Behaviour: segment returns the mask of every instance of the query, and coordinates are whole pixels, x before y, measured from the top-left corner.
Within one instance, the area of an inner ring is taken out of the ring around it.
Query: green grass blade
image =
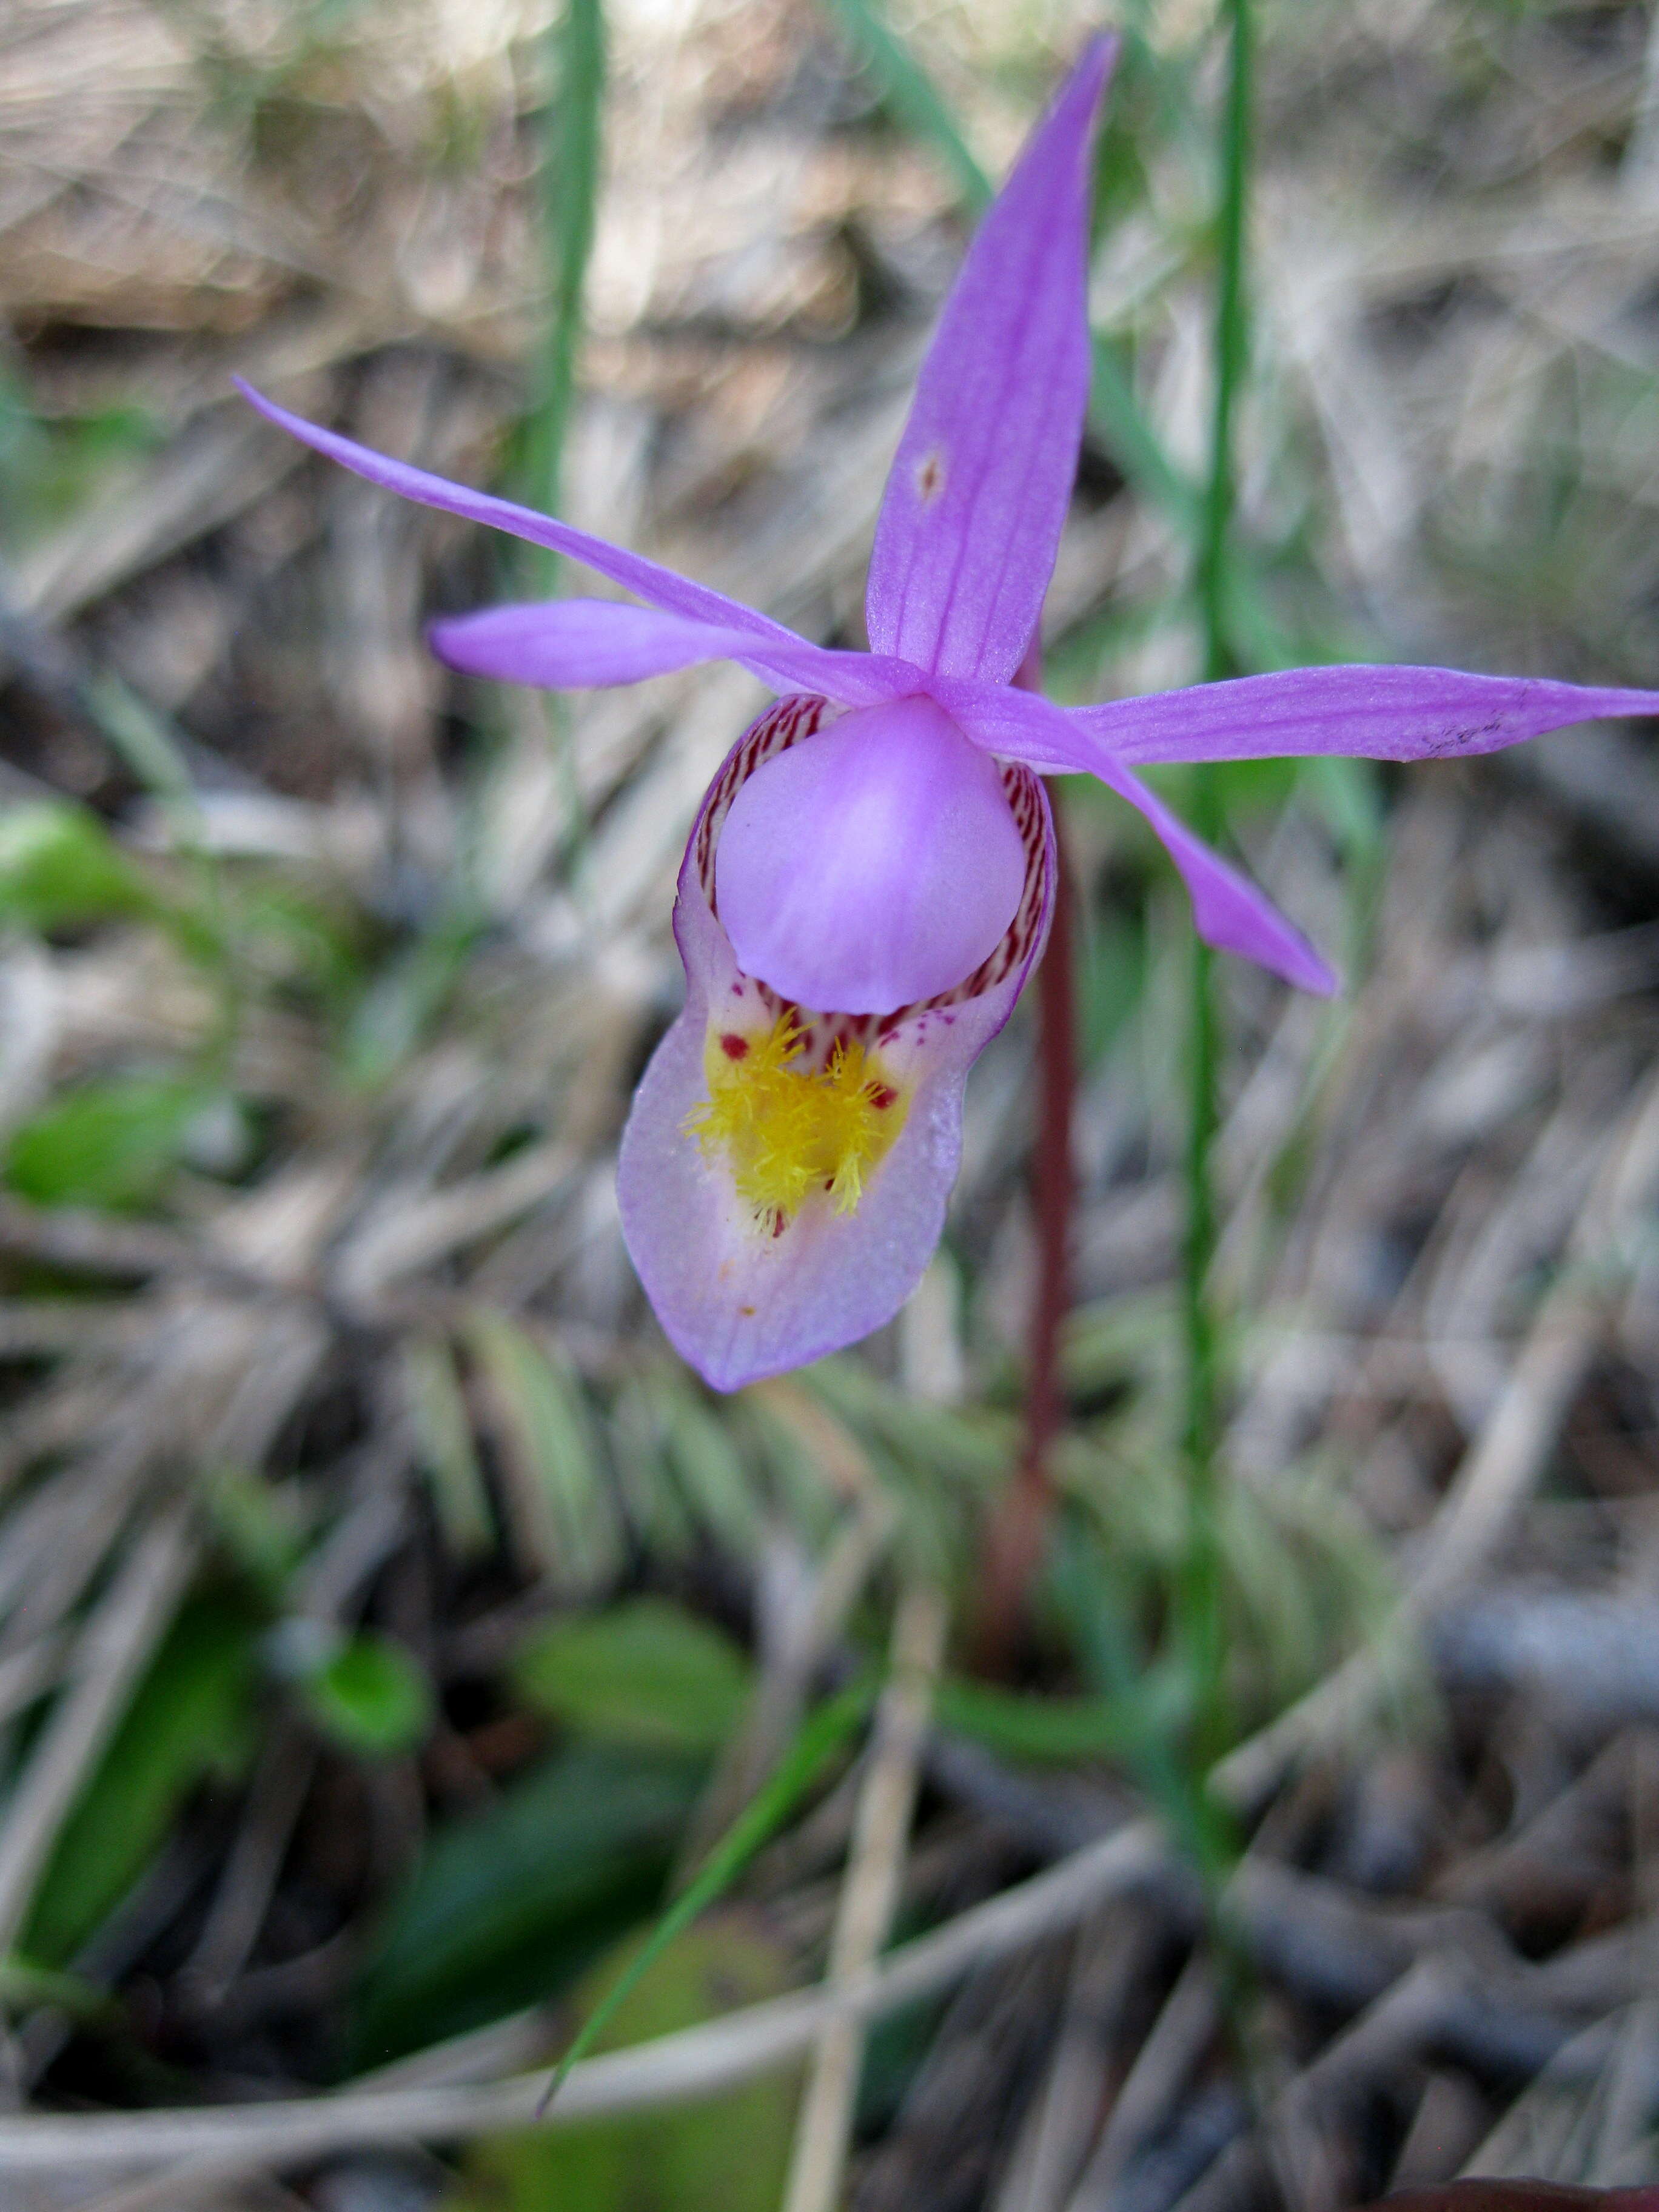
[[[1182,1273],[1186,1366],[1182,1454],[1187,1473],[1188,1522],[1184,1559],[1173,1595],[1176,1629],[1192,1668],[1195,1708],[1192,1758],[1203,1772],[1224,1750],[1229,1732],[1224,1640],[1224,1559],[1221,1531],[1222,1323],[1211,1278],[1220,1230],[1213,1157],[1220,1121],[1221,1027],[1212,950],[1194,933],[1192,949],[1188,1064],[1188,1122],[1184,1155],[1185,1212]],[[1222,0],[1228,44],[1228,72],[1220,131],[1220,186],[1216,216],[1217,279],[1212,347],[1214,387],[1210,467],[1193,580],[1204,644],[1204,678],[1212,682],[1241,673],[1230,616],[1235,558],[1237,402],[1249,370],[1249,273],[1246,258],[1252,160],[1252,23],[1250,0]],[[1224,824],[1215,770],[1198,770],[1190,817],[1200,836],[1214,843]]]
[[[884,101],[894,119],[936,148],[954,175],[964,204],[975,215],[983,210],[993,197],[993,185],[970,149],[946,102],[908,46],[884,18],[873,0],[830,0],[830,7],[881,87]]]
[[[1201,501],[1196,487],[1171,460],[1136,398],[1124,368],[1113,347],[1098,334],[1091,334],[1092,355],[1088,419],[1093,431],[1130,484],[1164,511],[1188,535],[1197,532],[1201,514]]]
[[[730,1886],[821,1775],[829,1762],[867,1717],[877,1691],[873,1680],[854,1683],[818,1707],[807,1720],[777,1765],[659,1921],[654,1932],[595,2009],[560,2062],[540,2110],[545,2113],[572,2069],[591,2047],[615,2012],[671,1942]]]
[[[547,116],[548,140],[542,167],[544,229],[550,270],[550,317],[534,397],[525,426],[522,470],[526,500],[550,514],[559,513],[564,456],[583,319],[583,294],[595,228],[606,73],[606,37],[603,0],[567,0],[565,11],[552,33],[556,86]],[[557,574],[557,556],[537,549],[528,554],[538,589],[551,591]]]
[[[142,786],[163,805],[194,815],[197,806],[195,785],[187,762],[167,721],[118,677],[100,672],[82,687],[83,702],[115,751]]]

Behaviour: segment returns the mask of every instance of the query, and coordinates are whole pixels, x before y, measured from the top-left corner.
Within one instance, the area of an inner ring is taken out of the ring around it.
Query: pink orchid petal
[[[852,706],[872,705],[914,692],[923,678],[903,662],[860,653],[823,648],[804,640],[761,641],[747,630],[622,602],[567,599],[499,605],[475,614],[434,622],[428,634],[433,651],[450,666],[471,675],[551,689],[581,689],[625,684],[715,659],[736,660],[781,690],[808,690]]]
[[[882,1054],[911,1092],[902,1129],[850,1214],[822,1205],[805,1209],[777,1237],[765,1234],[685,1125],[707,1095],[705,1054],[711,1018],[745,1026],[769,1019],[777,1000],[741,973],[706,892],[725,811],[746,776],[772,753],[818,726],[824,702],[796,697],[772,708],[734,746],[698,813],[681,871],[673,923],[689,985],[686,1007],[659,1046],[635,1095],[618,1158],[617,1188],[623,1237],[653,1309],[674,1347],[714,1388],[726,1390],[794,1368],[855,1341],[890,1320],[919,1281],[940,1236],[960,1158],[962,1094],[970,1065],[1006,1022],[1046,939],[1055,880],[1052,823],[1042,784],[1019,769],[1005,771],[1032,859],[1019,917],[985,970],[945,999],[871,1026]]]
[[[975,743],[1043,774],[1096,773],[1095,762],[1106,750],[1076,726],[1075,710],[1063,709],[1039,692],[1026,687],[933,673],[926,679],[928,694]]]
[[[663,566],[514,503],[461,485],[386,456],[283,409],[240,378],[232,380],[245,398],[268,420],[307,446],[368,480],[402,496],[486,526],[573,558],[626,587],[654,606],[790,647],[806,644],[782,625],[718,592],[680,576]]]
[[[1000,943],[1019,905],[1026,875],[1025,851],[994,765],[929,699],[915,698],[852,714],[766,763],[744,785],[722,827],[716,857],[717,911],[741,967],[790,1000],[819,1009],[882,1014],[950,989],[978,968]]]
[[[940,1238],[960,1158],[962,1098],[968,1067],[983,1045],[983,1019],[939,1033],[940,1051],[911,1105],[903,1132],[856,1212],[845,1216],[823,1208],[801,1217],[775,1242],[763,1235],[685,1131],[686,1120],[708,1094],[702,1064],[708,1008],[693,998],[658,1048],[635,1096],[617,1164],[617,1194],[624,1242],[660,1324],[677,1351],[714,1388],[726,1391],[802,1365],[856,1341],[888,1322],[916,1286]]]
[[[1243,874],[1200,840],[1153,792],[1125,770],[1099,763],[1092,771],[1142,814],[1161,840],[1186,884],[1191,899],[1195,931],[1206,943],[1255,962],[1296,987],[1322,997],[1334,995],[1340,988],[1340,978],[1305,938]]]
[[[1138,810],[1158,835],[1186,884],[1193,903],[1194,927],[1207,943],[1256,962],[1298,988],[1328,996],[1340,987],[1335,974],[1288,920],[1237,869],[1206,846],[1082,723],[1082,716],[1027,691],[935,678],[929,688],[962,729],[988,749],[1047,772],[1091,773]]]
[[[1115,40],[1094,40],[983,219],[946,304],[922,370],[878,517],[867,584],[866,621],[872,647],[931,669],[1006,683],[1018,667],[1036,625],[1073,490],[1091,369],[1085,299],[1090,142],[1096,112],[1115,52]]]
[[[1659,692],[1578,686],[1542,678],[1496,677],[1428,666],[1358,665],[1314,667],[1261,675],[1069,710],[1069,719],[1122,762],[1145,764],[1223,761],[1306,755],[1346,755],[1401,762],[1484,754],[1572,724],[1605,717],[1659,715]]]

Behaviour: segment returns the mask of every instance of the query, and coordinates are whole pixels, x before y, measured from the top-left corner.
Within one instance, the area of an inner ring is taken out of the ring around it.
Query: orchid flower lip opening
[[[618,1155],[618,1202],[627,1248],[667,1337],[711,1385],[730,1389],[848,1345],[890,1320],[919,1280],[940,1234],[960,1155],[963,1088],[974,1061],[1006,1021],[1045,943],[1056,871],[1045,773],[1091,774],[1146,818],[1183,879],[1200,935],[1309,991],[1335,990],[1331,968],[1239,869],[1205,844],[1136,772],[1141,766],[1328,754],[1407,762],[1481,753],[1598,716],[1659,715],[1659,693],[1391,665],[1305,667],[1066,709],[1013,681],[1038,627],[1073,491],[1092,367],[1086,305],[1091,144],[1115,42],[1091,40],[985,215],[940,315],[877,517],[866,590],[867,653],[827,648],[714,589],[562,522],[378,453],[240,386],[268,421],[378,486],[568,556],[630,592],[638,604],[574,598],[495,608],[434,624],[438,657],[471,676],[553,688],[606,687],[728,659],[763,680],[778,702],[736,740],[702,800],[680,868],[673,917],[687,999],[641,1081]]]

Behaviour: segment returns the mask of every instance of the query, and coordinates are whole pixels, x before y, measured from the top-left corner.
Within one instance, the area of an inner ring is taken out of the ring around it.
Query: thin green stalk
[[[583,318],[583,294],[594,233],[606,68],[606,38],[603,0],[568,0],[554,32],[555,86],[547,114],[548,146],[541,167],[544,226],[550,268],[550,307],[545,347],[524,434],[523,471],[526,501],[550,514],[559,513],[563,463]],[[552,591],[557,574],[557,556],[538,549],[526,549],[538,588]]]
[[[1185,1449],[1188,1478],[1187,1552],[1176,1607],[1194,1689],[1191,1760],[1198,1857],[1226,2032],[1245,2092],[1259,2125],[1266,2077],[1251,2002],[1252,1966],[1224,1908],[1224,1885],[1240,1855],[1231,1813],[1209,1787],[1209,1773],[1231,1739],[1224,1668],[1224,1570],[1218,1452],[1221,1424],[1220,1323],[1211,1283],[1218,1226],[1212,1153],[1218,1125],[1221,1030],[1212,951],[1194,937],[1191,981],[1187,1196],[1182,1292],[1188,1360]],[[1248,369],[1246,255],[1251,151],[1252,50],[1251,0],[1220,0],[1229,40],[1229,64],[1221,138],[1221,186],[1218,216],[1213,409],[1210,465],[1195,578],[1206,682],[1240,673],[1234,642],[1235,409]],[[1214,842],[1225,825],[1214,774],[1200,769],[1195,775],[1193,826]]]
[[[1218,1027],[1212,953],[1195,939],[1190,971],[1188,1124],[1184,1163],[1186,1213],[1182,1251],[1182,1307],[1187,1364],[1182,1449],[1187,1477],[1187,1530],[1177,1603],[1178,1625],[1192,1676],[1194,1753],[1200,1768],[1207,1768],[1224,1747],[1222,1554],[1218,1453],[1219,1419],[1218,1325],[1209,1284],[1218,1229],[1212,1155],[1218,1127]]]
[[[99,671],[78,686],[78,702],[130,771],[156,802],[165,817],[174,848],[191,866],[200,890],[203,927],[180,926],[186,950],[213,978],[217,1002],[214,1024],[204,1047],[201,1061],[210,1081],[228,1084],[246,998],[222,865],[206,841],[203,813],[191,769],[173,724],[117,676]]]
[[[993,197],[993,185],[969,145],[947,104],[910,49],[884,17],[879,0],[830,0],[830,8],[873,70],[884,92],[885,103],[894,118],[923,141],[932,140],[954,174],[963,201],[975,216],[983,212]]]
[[[1218,1461],[1219,1421],[1218,1326],[1210,1282],[1218,1234],[1212,1156],[1218,1122],[1219,1029],[1212,952],[1195,939],[1192,960],[1182,1302],[1187,1358],[1185,1435],[1188,1522],[1178,1613],[1194,1683],[1194,1760],[1203,1771],[1225,1744],[1223,1575]],[[1217,293],[1214,331],[1214,398],[1210,466],[1194,578],[1207,681],[1236,673],[1229,624],[1232,525],[1235,501],[1235,414],[1247,362],[1245,250],[1249,178],[1252,42],[1249,0],[1222,0],[1231,48],[1221,146],[1221,189],[1217,225]],[[1195,779],[1194,828],[1212,841],[1223,827],[1214,777],[1200,769]]]
[[[1217,292],[1213,342],[1215,381],[1210,465],[1196,576],[1205,647],[1205,680],[1217,680],[1236,672],[1229,621],[1231,526],[1235,503],[1234,433],[1237,400],[1248,368],[1245,258],[1250,162],[1253,43],[1249,0],[1223,0],[1223,15],[1229,27],[1230,59],[1221,147],[1221,191],[1217,224]]]
[[[565,453],[584,318],[584,292],[595,229],[607,64],[607,37],[603,0],[568,0],[551,33],[553,85],[544,118],[545,142],[540,172],[543,230],[550,270],[550,303],[544,350],[522,432],[520,462],[523,495],[528,504],[552,515],[561,513]],[[562,699],[547,694],[544,711],[563,789],[569,854],[574,861],[584,849],[586,829],[567,708]],[[560,557],[548,550],[522,546],[517,551],[529,591],[549,597],[559,588]]]
[[[731,1885],[815,1784],[872,1709],[878,1686],[866,1678],[850,1684],[812,1712],[769,1776],[658,1922],[653,1932],[595,2008],[555,2069],[537,2116],[544,2115],[574,2066],[592,2047],[620,2005],[672,1942]]]

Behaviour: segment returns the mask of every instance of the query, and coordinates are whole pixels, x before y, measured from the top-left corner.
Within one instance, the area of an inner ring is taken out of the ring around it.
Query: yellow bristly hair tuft
[[[711,1032],[704,1056],[710,1097],[688,1116],[685,1126],[708,1156],[724,1158],[740,1197],[774,1227],[796,1212],[815,1189],[830,1197],[838,1212],[853,1212],[862,1196],[865,1177],[885,1154],[903,1124],[904,1102],[860,1044],[836,1042],[824,1066],[811,1073],[797,1067],[804,1041],[796,1015],[786,1011],[762,1038]]]

